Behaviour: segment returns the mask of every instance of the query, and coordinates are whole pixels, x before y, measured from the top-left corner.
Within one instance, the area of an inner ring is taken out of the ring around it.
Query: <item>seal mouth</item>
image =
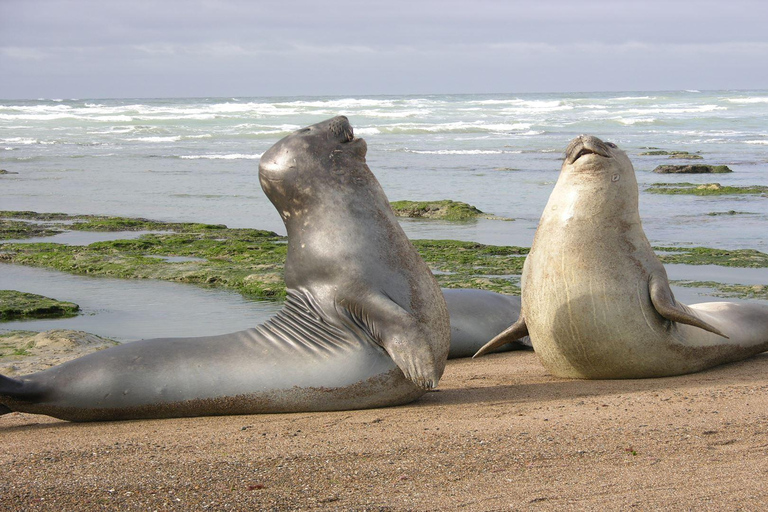
[[[612,158],[609,146],[597,137],[585,135],[582,135],[571,141],[566,150],[566,159],[569,164],[573,164],[579,159],[588,155],[596,155],[607,158]]]

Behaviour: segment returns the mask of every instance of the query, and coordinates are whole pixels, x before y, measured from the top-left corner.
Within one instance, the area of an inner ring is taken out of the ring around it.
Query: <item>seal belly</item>
[[[664,327],[654,309],[648,292],[647,277],[640,267],[630,282],[635,282],[634,290],[627,290],[625,275],[615,272],[616,265],[597,265],[593,268],[566,268],[557,273],[546,271],[534,278],[537,285],[525,287],[526,318],[534,349],[550,372],[560,377],[583,378],[615,378],[631,369],[637,377],[650,376],[665,358]],[[530,266],[534,268],[547,269],[552,263],[551,258],[548,263]]]

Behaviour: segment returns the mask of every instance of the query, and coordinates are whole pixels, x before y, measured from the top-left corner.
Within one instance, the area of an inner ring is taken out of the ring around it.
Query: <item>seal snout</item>
[[[570,164],[574,163],[583,156],[593,154],[608,158],[612,157],[610,148],[616,146],[605,142],[598,138],[590,135],[581,135],[571,141],[566,149],[566,161]]]
[[[340,142],[344,143],[353,141],[355,139],[352,126],[346,116],[337,116],[329,121],[328,129],[338,140]]]

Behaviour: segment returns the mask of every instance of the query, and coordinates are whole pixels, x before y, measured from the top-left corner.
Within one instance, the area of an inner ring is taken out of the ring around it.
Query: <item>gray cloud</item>
[[[0,83],[0,97],[64,97],[343,94],[671,89],[759,88],[768,83],[768,37],[763,27],[768,23],[768,6],[759,1],[554,1],[417,1],[357,2],[206,0],[169,1],[37,0],[3,0],[0,4],[0,65],[5,79]]]

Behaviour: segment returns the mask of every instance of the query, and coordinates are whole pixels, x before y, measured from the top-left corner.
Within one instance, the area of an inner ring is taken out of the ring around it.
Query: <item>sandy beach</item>
[[[756,510],[768,504],[768,461],[768,359],[766,355],[692,375],[651,380],[585,381],[559,379],[549,376],[533,352],[525,351],[450,361],[438,390],[407,406],[359,411],[239,416],[75,424],[37,415],[13,413],[0,417],[0,510],[199,510],[328,509],[361,510],[625,510],[630,508],[676,510]]]

